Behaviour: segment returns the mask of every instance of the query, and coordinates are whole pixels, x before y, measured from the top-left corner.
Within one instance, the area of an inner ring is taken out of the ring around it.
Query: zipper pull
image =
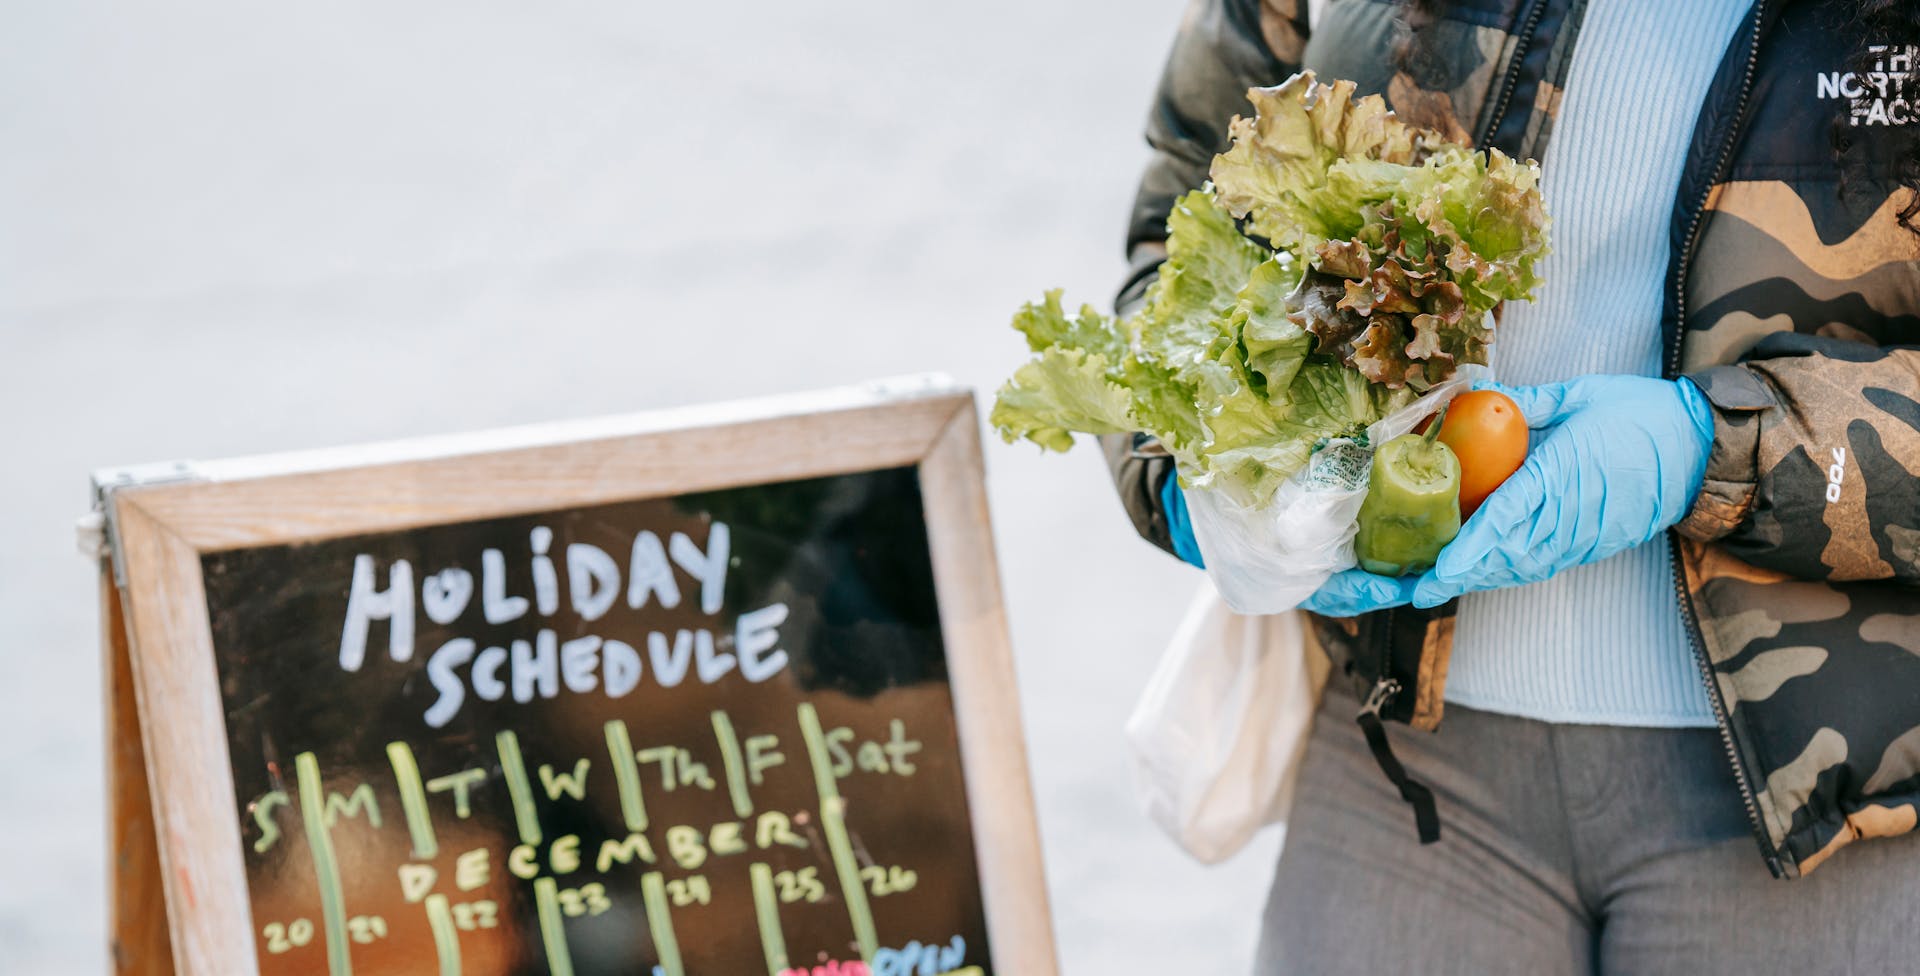
[[[1360,714],[1378,717],[1381,710],[1397,696],[1401,687],[1396,679],[1389,677],[1382,677],[1372,687],[1360,710]]]
[[[1422,844],[1435,843],[1439,838],[1440,829],[1435,802],[1430,790],[1410,777],[1391,749],[1380,713],[1401,691],[1401,683],[1390,677],[1381,677],[1370,690],[1356,717],[1366,739],[1370,751],[1382,771],[1397,788],[1403,800],[1413,807],[1419,839]]]

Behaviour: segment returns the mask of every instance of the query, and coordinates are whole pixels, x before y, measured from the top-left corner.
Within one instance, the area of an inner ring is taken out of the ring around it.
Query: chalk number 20
[[[314,934],[314,927],[312,921],[306,918],[299,918],[289,923],[276,922],[267,924],[262,932],[267,941],[268,952],[274,954],[284,953],[291,949],[309,944]]]

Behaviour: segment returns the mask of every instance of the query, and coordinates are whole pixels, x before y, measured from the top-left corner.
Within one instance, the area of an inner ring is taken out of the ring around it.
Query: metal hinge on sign
[[[115,585],[124,589],[126,583],[124,558],[119,542],[116,511],[111,499],[113,492],[126,488],[204,480],[191,461],[173,461],[96,471],[92,476],[92,510],[76,521],[76,543],[81,553],[93,559],[110,558]]]

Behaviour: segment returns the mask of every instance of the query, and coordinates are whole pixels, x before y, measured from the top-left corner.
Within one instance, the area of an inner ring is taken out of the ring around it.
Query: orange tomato
[[[1438,436],[1457,456],[1461,471],[1459,502],[1462,519],[1467,518],[1508,477],[1522,465],[1528,448],[1528,427],[1516,404],[1504,394],[1490,389],[1461,393],[1450,402]]]

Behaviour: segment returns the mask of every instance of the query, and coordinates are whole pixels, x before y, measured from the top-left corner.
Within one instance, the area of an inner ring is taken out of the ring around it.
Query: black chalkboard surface
[[[875,974],[991,971],[922,506],[914,469],[904,468],[295,545],[210,553],[202,558],[263,974],[318,973],[343,948],[354,972],[625,974],[854,972],[865,947]]]
[[[1013,672],[994,563],[972,395],[932,377],[842,391],[299,454],[96,474],[110,548],[108,708],[120,745],[109,754],[115,955],[121,974],[639,974],[643,976],[1050,976],[1055,964]]]

